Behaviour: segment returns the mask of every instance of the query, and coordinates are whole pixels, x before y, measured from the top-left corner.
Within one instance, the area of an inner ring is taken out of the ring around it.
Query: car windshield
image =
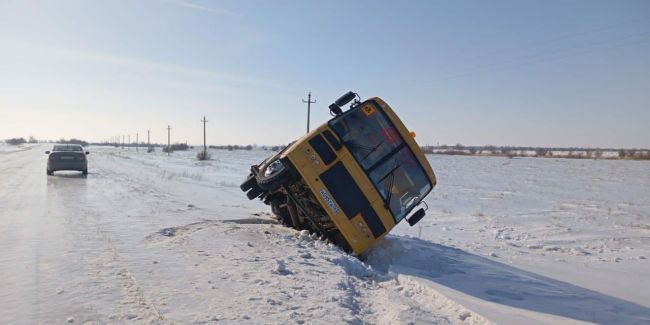
[[[56,145],[53,147],[53,151],[70,151],[79,152],[83,151],[82,147],[80,146],[61,145]]]
[[[424,171],[412,152],[392,124],[380,110],[371,103],[366,103],[358,109],[354,109],[331,121],[330,126],[337,134],[348,149],[366,172],[384,200],[397,222],[401,221],[408,213],[431,189],[431,185]]]

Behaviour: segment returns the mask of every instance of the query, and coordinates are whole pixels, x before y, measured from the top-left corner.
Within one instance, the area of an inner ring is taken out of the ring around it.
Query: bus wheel
[[[245,192],[257,185],[256,182],[255,176],[251,174],[252,175],[249,175],[247,179],[240,185],[240,189]]]
[[[265,192],[264,191],[264,190],[256,186],[255,186],[251,188],[246,194],[249,200],[252,200],[258,197]]]
[[[257,182],[260,188],[269,191],[275,190],[289,180],[290,176],[289,172],[280,159],[276,158],[266,163],[260,167],[259,172],[256,177]]]

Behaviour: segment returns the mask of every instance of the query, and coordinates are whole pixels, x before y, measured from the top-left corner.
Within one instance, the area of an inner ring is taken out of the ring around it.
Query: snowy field
[[[17,145],[10,145],[3,141],[0,141],[0,154],[2,153],[6,153],[18,151],[28,150],[32,148],[33,147],[37,147],[40,145],[36,144],[28,143]]]
[[[0,324],[116,323],[157,324],[179,323],[272,324],[554,324],[563,323],[650,324],[650,162],[531,158],[513,159],[492,157],[428,156],[440,182],[426,201],[430,208],[426,217],[414,228],[403,222],[362,261],[341,252],[338,248],[273,223],[269,208],[258,201],[248,201],[238,187],[249,167],[271,153],[262,151],[212,151],[212,161],[197,162],[194,151],[166,154],[90,146],[88,178],[70,171],[45,176],[47,145],[0,151]]]

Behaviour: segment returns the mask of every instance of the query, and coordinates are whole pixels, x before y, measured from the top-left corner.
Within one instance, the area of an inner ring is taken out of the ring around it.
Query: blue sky
[[[99,1],[24,1],[0,0],[0,138],[19,136],[56,139],[75,137],[99,142],[118,135],[152,132],[152,141],[166,141],[166,126],[171,124],[173,141],[201,142],[202,137],[200,120],[205,113],[208,119],[208,142],[215,144],[283,144],[305,133],[306,107],[300,102],[310,90],[318,102],[312,106],[312,126],[328,120],[327,106],[341,94],[352,89],[363,97],[382,96],[398,112],[407,126],[417,132],[420,144],[444,144],[621,147],[650,147],[650,1],[215,1],[183,0]]]

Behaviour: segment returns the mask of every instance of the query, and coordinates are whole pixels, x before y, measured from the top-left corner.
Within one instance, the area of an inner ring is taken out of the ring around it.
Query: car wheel
[[[53,171],[49,170],[46,170],[47,175],[53,175]]]

